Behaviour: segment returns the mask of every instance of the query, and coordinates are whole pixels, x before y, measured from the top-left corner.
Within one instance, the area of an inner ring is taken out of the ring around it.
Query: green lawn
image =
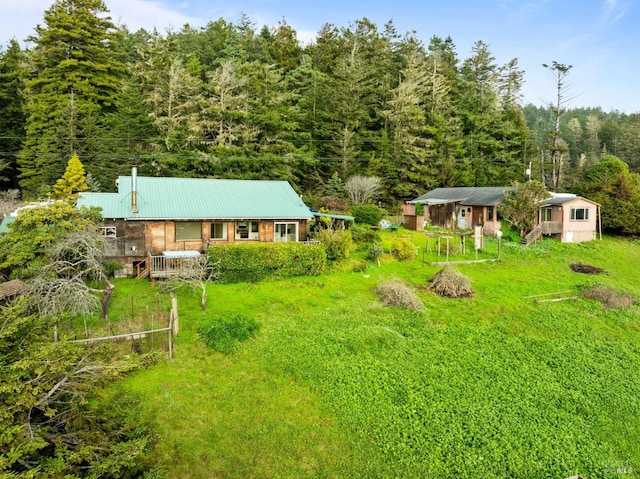
[[[165,469],[169,478],[324,478],[468,478],[562,478],[577,474],[585,478],[640,477],[640,309],[604,310],[599,303],[583,299],[537,304],[530,296],[577,289],[598,282],[638,295],[640,291],[640,243],[609,238],[581,245],[563,245],[549,240],[528,248],[504,243],[500,262],[459,265],[458,269],[471,279],[475,293],[472,299],[444,299],[427,292],[428,279],[440,268],[421,262],[420,250],[415,262],[398,262],[386,257],[363,272],[337,271],[326,275],[252,284],[210,285],[208,311],[200,312],[198,292],[180,291],[180,331],[174,358],[137,373],[116,386],[119,391],[143,398],[145,415],[154,422],[158,441],[153,460]],[[213,320],[237,314],[253,317],[262,325],[258,335],[227,356],[207,349],[197,336],[197,329]],[[390,279],[400,279],[414,287],[428,309],[418,313],[381,306],[374,292],[375,285]],[[132,296],[137,303],[165,304],[166,299],[145,281],[125,280],[117,283],[111,316],[129,314]],[[568,266],[577,261],[606,269],[607,275],[575,274]],[[417,246],[425,244],[422,234],[402,234]],[[398,232],[385,234],[382,241],[388,246]]]

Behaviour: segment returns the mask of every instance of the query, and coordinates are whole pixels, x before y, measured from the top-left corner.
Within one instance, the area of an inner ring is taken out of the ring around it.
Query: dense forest
[[[185,24],[180,30],[161,33],[115,27],[102,0],[59,0],[48,10],[23,49],[14,39],[0,53],[0,177],[3,189],[20,188],[25,199],[45,197],[73,154],[79,155],[93,191],[112,191],[118,174],[126,174],[134,163],[146,175],[276,179],[288,180],[310,202],[355,174],[380,177],[384,191],[383,204],[389,208],[438,186],[497,186],[527,179],[526,171],[555,191],[572,191],[581,183],[584,172],[606,154],[621,158],[633,173],[640,165],[640,114],[605,112],[598,108],[572,109],[566,84],[572,67],[553,63],[549,82],[557,81],[558,98],[550,98],[547,106],[522,105],[521,87],[526,78],[516,59],[499,66],[485,43],[477,40],[467,58],[460,58],[452,38],[431,37],[426,46],[415,32],[399,33],[391,21],[380,28],[363,17],[346,26],[325,25],[310,44],[304,46],[287,22],[259,29],[244,15],[236,22],[220,19],[197,29]]]

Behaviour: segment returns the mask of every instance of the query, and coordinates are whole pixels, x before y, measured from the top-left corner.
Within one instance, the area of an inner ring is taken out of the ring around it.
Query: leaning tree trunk
[[[108,323],[108,311],[111,297],[113,293],[115,286],[105,278],[104,281],[105,285],[104,294],[101,303],[101,318],[104,322]]]

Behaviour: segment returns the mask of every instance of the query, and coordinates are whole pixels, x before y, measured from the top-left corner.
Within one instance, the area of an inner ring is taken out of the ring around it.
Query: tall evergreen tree
[[[87,191],[89,188],[86,182],[86,176],[84,168],[78,156],[74,154],[69,160],[65,172],[61,178],[57,180],[53,188],[53,197],[60,199],[64,199],[70,202],[75,202],[80,192]]]
[[[92,154],[83,144],[84,138],[90,135],[94,125],[101,120],[103,114],[114,109],[124,68],[117,56],[115,48],[119,34],[109,16],[104,15],[109,12],[102,0],[57,0],[44,14],[44,26],[36,27],[36,34],[28,39],[35,44],[29,56],[29,69],[26,81],[27,118],[25,143],[19,158],[21,186],[30,196],[38,194],[63,173],[65,160],[75,151],[83,151],[86,156]],[[89,165],[91,160],[84,159]]]
[[[23,142],[25,117],[24,113],[23,84],[21,77],[21,73],[25,60],[25,56],[16,40],[12,40],[6,50],[0,53],[0,184],[6,187],[17,187],[17,156]]]
[[[112,191],[115,187],[115,180],[120,175],[126,174],[130,169],[132,165],[137,165],[142,174],[152,174],[151,162],[153,161],[154,145],[159,143],[158,132],[153,123],[153,119],[146,107],[140,86],[133,76],[123,80],[116,110],[105,115],[101,125],[99,135],[102,139],[98,145],[99,153],[86,172],[108,191]]]
[[[409,199],[417,197],[423,191],[433,175],[432,166],[432,153],[429,142],[426,136],[424,103],[427,96],[427,73],[424,67],[424,56],[414,53],[408,57],[406,67],[402,70],[400,83],[391,92],[391,98],[387,104],[387,108],[382,113],[388,125],[390,160],[399,172],[397,180],[392,182],[390,178],[383,180],[387,191],[397,198]]]
[[[455,111],[455,105],[458,101],[458,80],[459,74],[457,65],[458,61],[454,43],[450,37],[443,40],[438,37],[432,37],[428,49],[429,54],[426,62],[427,78],[426,123],[427,134],[430,139],[435,158],[435,168],[432,186],[454,187],[472,184],[469,162],[464,160],[462,123]]]

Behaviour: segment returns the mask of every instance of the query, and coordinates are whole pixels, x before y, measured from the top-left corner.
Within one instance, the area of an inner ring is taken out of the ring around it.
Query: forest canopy
[[[571,110],[568,104],[522,105],[521,88],[526,76],[515,59],[498,65],[487,44],[477,40],[466,57],[460,57],[453,39],[434,36],[424,45],[415,32],[399,33],[391,20],[381,27],[362,17],[343,27],[326,24],[310,44],[301,44],[294,29],[283,20],[276,25],[259,28],[245,15],[234,23],[221,18],[197,29],[188,25],[172,32],[133,31],[114,25],[102,0],[61,0],[45,12],[43,24],[36,29],[26,50],[13,40],[0,54],[0,178],[5,189],[20,187],[25,198],[43,197],[62,174],[70,157],[78,155],[94,190],[113,191],[117,175],[126,174],[134,163],[144,175],[288,180],[300,192],[311,198],[324,196],[335,175],[343,182],[355,175],[375,176],[381,179],[381,202],[389,207],[439,186],[502,186],[527,179],[525,173],[558,191],[572,191],[581,183],[583,172],[606,154],[616,155],[635,172],[640,164],[640,115],[603,111],[597,107]]]

